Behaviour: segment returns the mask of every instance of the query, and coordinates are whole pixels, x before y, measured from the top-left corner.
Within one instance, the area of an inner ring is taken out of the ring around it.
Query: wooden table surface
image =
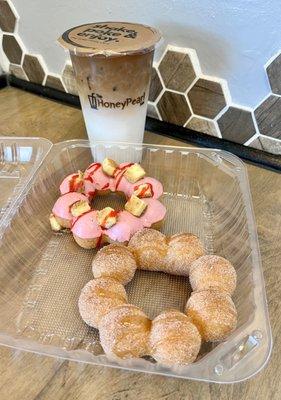
[[[163,399],[167,400],[190,399],[217,400],[281,399],[281,314],[279,310],[281,287],[280,261],[281,253],[281,175],[252,165],[247,165],[259,237],[274,344],[272,356],[266,368],[250,381],[232,385],[222,385],[202,383],[147,374],[126,372],[121,370],[81,364],[13,350],[0,346],[0,400],[67,400],[109,399],[113,400],[128,399]],[[13,88],[0,89],[0,135],[17,136],[44,136],[54,142],[76,138],[86,138],[81,111]],[[146,133],[145,142],[161,144],[186,145],[179,141],[163,137],[150,133]]]

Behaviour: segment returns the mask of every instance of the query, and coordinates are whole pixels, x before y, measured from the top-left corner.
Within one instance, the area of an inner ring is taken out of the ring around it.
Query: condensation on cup
[[[101,22],[83,25],[68,30],[59,38],[59,42],[65,49],[69,50],[76,78],[79,95],[86,127],[91,146],[95,146],[96,142],[103,142],[112,143],[117,142],[142,143],[143,139],[152,66],[155,45],[161,40],[161,33],[156,29],[145,25],[123,22]],[[103,157],[93,149],[93,155],[97,158]]]

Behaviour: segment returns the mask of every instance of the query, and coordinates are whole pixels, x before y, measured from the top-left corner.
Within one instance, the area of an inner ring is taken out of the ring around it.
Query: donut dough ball
[[[168,243],[168,250],[167,254],[165,258],[165,272],[184,276],[188,276],[191,263],[204,254],[204,248],[202,243],[198,237],[192,234],[186,233],[182,233],[171,236]]]
[[[163,312],[152,321],[152,327],[150,337],[151,356],[158,362],[166,366],[181,365],[187,365],[195,361],[199,352],[201,344],[201,337],[196,327],[186,315],[176,310],[171,310]]]
[[[146,270],[155,271],[163,270],[163,261],[167,253],[168,249],[166,237],[165,235],[158,231],[153,229],[142,229],[133,235],[129,242],[128,246],[132,251],[137,261],[138,268]]]
[[[104,351],[110,358],[120,358],[124,359],[141,357],[149,354],[148,344],[151,325],[151,322],[142,310],[135,306],[130,304],[127,304],[116,307],[103,317],[99,324],[100,341]]]
[[[114,307],[127,303],[127,295],[123,285],[113,279],[107,278],[100,278],[89,281],[82,290],[79,298],[78,305],[80,314],[85,323],[92,327],[97,328],[99,327],[99,323],[102,317],[108,313]]]
[[[186,305],[186,313],[191,319],[194,324],[198,329],[201,335],[202,339],[208,342],[212,342],[224,340],[226,338],[233,332],[237,324],[237,312],[234,304],[230,296],[225,292],[215,289],[210,289],[197,292],[193,292]]]
[[[92,263],[92,271],[95,278],[108,277],[114,279],[124,285],[131,281],[134,276],[137,267],[135,259],[131,251],[126,247],[122,245],[116,244],[111,244],[104,247],[98,251]]]
[[[234,291],[236,287],[236,272],[234,268],[230,262],[224,258],[216,255],[205,255],[193,262],[190,268],[190,273],[189,277],[191,286],[194,291],[199,291],[207,289],[216,288],[226,291],[230,296]]]

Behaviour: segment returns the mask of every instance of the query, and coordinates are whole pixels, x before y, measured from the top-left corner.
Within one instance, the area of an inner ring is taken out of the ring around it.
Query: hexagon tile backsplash
[[[147,114],[153,118],[165,121],[211,135],[275,154],[281,154],[281,54],[277,55],[270,60],[265,67],[271,90],[267,97],[254,109],[247,108],[233,103],[226,80],[215,77],[206,76],[202,73],[196,51],[188,48],[181,48],[168,45],[160,60],[153,67]],[[10,0],[0,0],[0,28],[3,32],[2,39],[2,48],[9,62],[9,73],[19,78],[75,95],[78,94],[72,65],[66,63],[60,75],[50,73],[40,54],[29,54],[18,34],[17,27],[19,18]]]

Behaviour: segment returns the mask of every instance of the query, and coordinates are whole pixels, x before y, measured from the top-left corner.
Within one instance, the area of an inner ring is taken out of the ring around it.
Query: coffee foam
[[[72,28],[65,32],[58,40],[61,45],[72,53],[87,56],[91,55],[94,56],[115,56],[129,54],[142,53],[152,51],[161,38],[161,34],[159,30],[145,25],[125,22],[101,22],[99,23],[91,23]]]

